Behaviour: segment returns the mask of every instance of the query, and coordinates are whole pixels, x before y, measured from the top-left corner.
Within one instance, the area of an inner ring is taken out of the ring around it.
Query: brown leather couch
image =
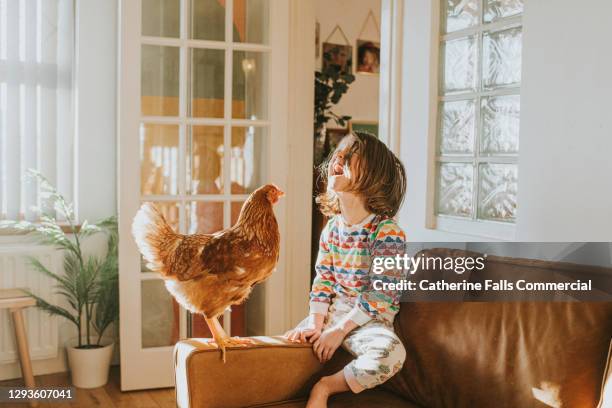
[[[612,385],[608,386],[606,398],[601,396],[605,381],[612,376],[607,368],[612,330],[612,302],[450,302],[435,302],[403,303],[394,328],[406,347],[407,359],[400,373],[379,388],[356,395],[348,393],[335,396],[330,400],[329,407],[519,407],[612,407]],[[220,352],[208,344],[206,339],[192,339],[178,343],[175,352],[177,407],[195,407],[226,408],[239,407],[304,407],[308,391],[320,376],[339,370],[351,357],[341,349],[325,367],[317,361],[308,345],[291,344],[278,337],[256,337],[254,347],[228,349],[226,364],[221,361]],[[556,264],[499,258],[497,268],[511,268],[514,273],[529,272],[529,268],[556,269]],[[567,263],[558,267],[567,273]]]

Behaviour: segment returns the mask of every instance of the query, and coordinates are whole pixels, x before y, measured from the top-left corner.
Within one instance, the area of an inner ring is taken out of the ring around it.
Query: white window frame
[[[482,97],[512,95],[520,95],[520,86],[494,89],[485,91],[481,90],[482,70],[481,57],[483,32],[522,27],[523,15],[509,17],[490,23],[483,23],[484,7],[479,7],[479,23],[475,26],[447,33],[442,33],[442,20],[446,11],[442,4],[442,0],[433,0],[432,5],[432,36],[430,63],[431,68],[430,87],[430,116],[428,140],[427,205],[426,227],[441,231],[498,240],[514,240],[516,233],[516,219],[513,223],[478,219],[478,164],[487,162],[517,164],[520,153],[515,156],[498,156],[492,157],[480,156],[479,146],[482,125],[480,114]],[[444,157],[438,153],[438,138],[440,122],[440,107],[443,102],[470,99],[475,99],[476,142],[476,146],[473,157]],[[477,64],[476,91],[449,95],[441,95],[440,90],[444,72],[440,59],[441,46],[443,42],[463,37],[477,35]],[[438,164],[443,162],[470,163],[475,166],[473,181],[473,196],[472,201],[475,207],[471,219],[436,213],[437,204],[436,199],[437,190]]]

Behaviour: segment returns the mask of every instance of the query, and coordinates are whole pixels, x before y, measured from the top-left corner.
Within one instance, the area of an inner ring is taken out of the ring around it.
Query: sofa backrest
[[[407,359],[401,372],[384,385],[423,407],[594,407],[598,404],[612,331],[612,302],[453,302],[403,302],[394,326],[407,349]],[[523,262],[521,268],[540,267],[543,265],[530,266],[530,262]],[[462,251],[452,250],[449,254],[460,257]]]

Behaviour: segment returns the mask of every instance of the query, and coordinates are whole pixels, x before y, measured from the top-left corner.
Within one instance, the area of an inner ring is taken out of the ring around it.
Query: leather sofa
[[[388,382],[377,388],[358,394],[345,393],[330,398],[329,407],[471,407],[564,407],[612,407],[612,375],[608,367],[612,332],[612,302],[518,302],[445,302],[404,302],[395,321],[395,330],[405,345],[407,358],[402,370]],[[222,362],[219,351],[205,339],[191,339],[177,343],[175,351],[176,387],[177,407],[194,407],[226,408],[239,407],[304,407],[309,390],[319,377],[336,371],[352,358],[340,349],[324,367],[315,358],[309,345],[289,343],[280,337],[253,337],[255,344],[249,347],[228,349],[226,363]],[[542,267],[549,273],[568,273],[568,264],[500,258],[487,265],[499,272],[508,267],[516,274],[540,273]],[[589,272],[606,274],[610,271],[602,269]],[[574,266],[572,273],[579,273],[581,266]],[[461,255],[454,249],[452,256]]]

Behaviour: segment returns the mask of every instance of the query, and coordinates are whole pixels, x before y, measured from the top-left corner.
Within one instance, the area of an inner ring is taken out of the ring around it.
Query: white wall
[[[612,84],[609,78],[612,66],[609,42],[612,37],[612,26],[606,19],[612,12],[612,3],[602,0],[593,0],[581,7],[569,0],[539,0],[527,2],[524,19],[522,96],[519,172],[518,214],[515,239],[522,241],[612,241],[612,235],[612,159],[612,122],[608,119]],[[445,233],[425,228],[428,156],[428,145],[430,91],[432,28],[432,0],[405,0],[403,66],[401,157],[408,173],[408,189],[406,202],[400,213],[400,222],[412,241],[484,240],[474,236]]]
[[[372,10],[378,25],[380,25],[380,13],[381,7],[380,0],[316,0],[316,18],[320,25],[320,40],[322,44],[332,32],[335,26],[339,25],[351,43],[353,50],[353,69],[356,79],[333,112],[339,114],[352,116],[353,120],[372,121],[378,121],[379,87],[379,75],[367,75],[356,73],[356,42],[369,11]],[[375,28],[370,18],[360,39],[380,41],[380,34]],[[328,42],[345,44],[342,35],[335,32]],[[317,68],[321,63],[321,56],[316,60]],[[336,124],[329,123],[330,127],[336,127]]]
[[[432,230],[426,228],[426,203],[428,158],[428,144],[430,97],[430,64],[432,36],[431,26],[432,0],[404,0],[404,24],[402,82],[400,157],[406,167],[407,175],[407,189],[405,202],[399,214],[399,222],[405,230],[408,238],[411,242],[468,241],[469,237]]]
[[[612,122],[610,118],[612,87],[612,55],[610,44],[612,37],[612,25],[609,17],[612,13],[612,2],[605,0],[592,0],[579,3],[569,0],[540,0],[526,2],[524,22],[523,75],[521,130],[519,168],[519,214],[517,229],[517,240],[612,241]]]

